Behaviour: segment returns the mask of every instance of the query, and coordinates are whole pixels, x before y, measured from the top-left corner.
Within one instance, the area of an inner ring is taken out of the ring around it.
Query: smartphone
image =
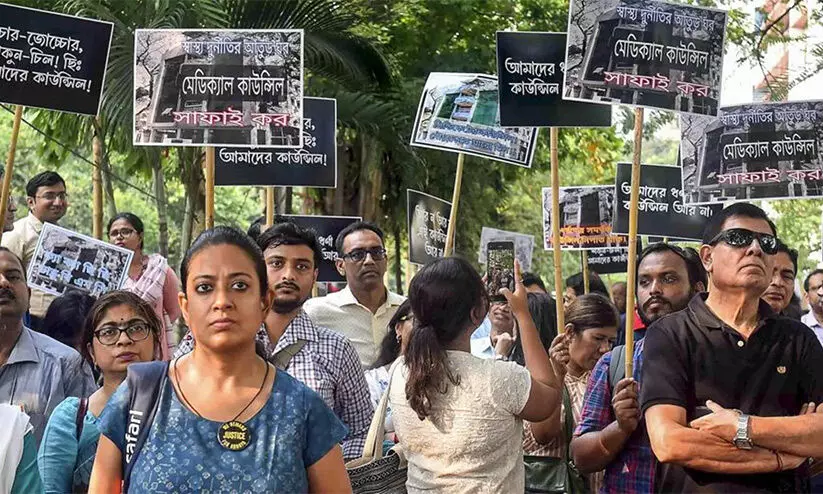
[[[489,296],[492,301],[500,301],[505,300],[505,297],[499,294],[500,289],[507,288],[513,292],[515,288],[514,267],[515,254],[513,241],[496,241],[488,243],[487,250],[487,261],[486,286]]]

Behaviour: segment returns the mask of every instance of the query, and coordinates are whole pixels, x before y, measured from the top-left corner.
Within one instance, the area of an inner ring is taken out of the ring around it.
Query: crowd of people
[[[711,218],[699,250],[667,243],[651,243],[638,255],[635,304],[626,304],[626,284],[607,286],[596,273],[572,275],[555,295],[563,298],[564,326],[558,328],[555,302],[540,277],[515,267],[515,288],[491,294],[477,269],[458,256],[426,264],[410,281],[408,299],[384,286],[388,257],[381,228],[365,221],[351,224],[336,238],[337,268],[347,281],[345,289],[312,298],[322,256],[315,233],[287,220],[266,228],[256,221],[246,233],[222,225],[202,232],[184,255],[178,275],[163,256],[144,252],[145,224],[132,213],[121,213],[108,221],[109,242],[135,252],[123,288],[95,298],[78,291],[54,297],[27,286],[26,275],[43,223],[59,223],[69,205],[65,181],[55,172],[44,172],[31,179],[26,188],[28,215],[12,224],[16,205],[10,203],[0,254],[0,488],[1,493],[136,492],[352,492],[347,469],[361,460],[383,397],[389,398],[381,440],[384,453],[405,457],[407,492],[490,493],[810,492],[816,489],[817,458],[823,458],[823,269],[811,271],[801,283],[809,311],[804,316],[796,289],[798,253],[780,240],[774,224],[761,209],[746,203],[734,203]],[[626,318],[634,322],[634,345],[629,356],[624,332]],[[179,341],[173,332],[179,321],[187,329]]]

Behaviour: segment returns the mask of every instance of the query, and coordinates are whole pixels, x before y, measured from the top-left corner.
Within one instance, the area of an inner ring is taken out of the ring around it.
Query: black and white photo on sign
[[[489,75],[465,73],[444,73],[434,72],[429,75],[422,93],[411,137],[411,145],[468,154],[525,167],[531,167],[537,132],[535,128],[504,128],[500,126],[497,78]]]
[[[534,236],[521,233],[503,230],[487,227],[483,227],[481,231],[480,246],[478,257],[479,264],[487,264],[488,244],[494,242],[510,241],[514,243],[515,249],[515,258],[519,261],[522,271],[531,271],[534,245]]]
[[[289,215],[277,216],[276,221],[291,221],[303,227],[314,231],[321,251],[322,259],[318,268],[319,272],[317,282],[346,282],[345,277],[338,272],[335,264],[339,256],[335,243],[337,236],[345,227],[354,222],[361,221],[362,217],[337,216]]]
[[[680,153],[682,173],[682,185],[687,202],[696,204],[753,199],[813,198],[823,196],[823,159],[819,145],[823,139],[823,100],[747,104],[721,108],[718,117],[681,116],[681,143]]]
[[[513,32],[497,31],[496,38],[497,70],[500,90],[499,99],[501,125],[507,127],[611,127],[612,108],[603,105],[563,100],[560,95],[565,64],[566,34],[549,32]]]
[[[570,9],[563,95],[564,99],[610,104],[623,104],[704,115],[717,115],[721,92],[723,52],[726,29],[727,13],[721,10],[676,4],[655,0],[571,0]]]
[[[424,265],[443,256],[445,251],[446,238],[451,210],[451,203],[431,195],[407,188],[407,214],[409,242],[409,259],[412,264]]]
[[[113,23],[23,7],[15,6],[0,3],[0,102],[60,111],[90,115],[97,115],[99,111],[113,29]]]
[[[266,148],[248,148],[244,149],[219,147],[215,153],[215,185],[281,186],[327,188],[335,188],[337,184],[337,156],[336,137],[337,103],[336,99],[307,97],[303,101],[304,106],[303,131],[304,147],[299,150],[290,150]]]
[[[590,272],[595,272],[602,275],[607,274],[611,274],[626,273],[628,268],[628,247],[623,247],[619,248],[615,248],[597,249],[589,250],[587,254],[587,259]],[[642,241],[638,236],[636,244],[636,251],[638,255],[642,252]]]
[[[135,33],[135,64],[134,145],[183,146],[269,147],[297,149],[302,148],[303,86],[303,30],[207,30],[185,29],[138,29]]]
[[[82,290],[96,297],[113,290],[119,289],[125,280],[134,252],[66,229],[50,223],[44,223],[27,274],[27,281],[29,288],[58,296],[70,289]]]
[[[559,196],[560,220],[560,250],[587,250],[597,248],[628,246],[628,236],[615,234],[612,230],[612,219],[614,210],[615,192],[614,186],[576,186],[574,187],[561,187]],[[552,233],[552,188],[542,188],[544,249],[553,250]]]
[[[650,235],[689,240],[701,241],[703,232],[711,217],[723,207],[719,204],[711,205],[702,205],[684,204],[681,186],[681,168],[674,166],[652,165],[643,164],[640,168],[640,179],[637,209],[637,235]],[[616,197],[613,233],[628,234],[631,200],[631,163],[617,163],[615,190]]]

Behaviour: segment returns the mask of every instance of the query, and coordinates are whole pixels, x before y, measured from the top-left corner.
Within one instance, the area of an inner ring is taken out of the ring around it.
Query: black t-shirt
[[[697,294],[686,309],[662,318],[651,326],[645,338],[644,361],[640,401],[644,412],[654,405],[665,404],[686,408],[688,422],[703,415],[699,409],[709,399],[726,408],[736,408],[752,416],[793,416],[799,414],[803,402],[823,402],[823,349],[811,329],[801,323],[775,315],[764,301],[760,303],[760,323],[748,341],[714,315],[705,303],[706,294]],[[808,489],[806,474],[800,470],[752,475],[725,475],[702,472],[673,465],[659,465],[656,478],[656,490],[665,492],[800,492]]]

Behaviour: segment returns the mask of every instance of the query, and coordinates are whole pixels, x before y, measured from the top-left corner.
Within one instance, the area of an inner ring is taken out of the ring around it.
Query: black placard
[[[112,23],[4,4],[0,4],[0,102],[60,111],[92,115],[98,115],[113,27]]]
[[[628,268],[628,256],[629,248],[624,248],[597,249],[588,251],[587,255],[589,270],[601,274],[609,274],[626,273]],[[642,243],[639,237],[636,241],[636,251],[638,257],[642,250]]]
[[[652,235],[685,240],[701,240],[704,228],[714,214],[722,208],[722,204],[699,206],[684,204],[681,186],[681,172],[679,167],[654,165],[642,165],[640,171],[640,184],[638,208],[637,231],[638,235]],[[617,163],[615,193],[615,219],[613,231],[617,233],[628,233],[631,183],[631,163]]]
[[[443,256],[451,209],[451,203],[419,191],[407,189],[407,210],[410,262],[415,264],[424,265]]]
[[[304,148],[298,151],[291,151],[262,148],[239,149],[219,147],[215,153],[215,185],[276,186],[298,186],[328,188],[335,188],[337,176],[336,131],[336,121],[337,107],[335,99],[305,97],[304,101]]]
[[[335,246],[336,237],[347,225],[361,220],[361,217],[327,216],[283,215],[282,218],[295,223],[305,228],[313,229],[316,234],[323,256],[319,269],[317,282],[346,282],[345,277],[338,272],[334,264],[338,256]]]
[[[497,69],[499,84],[500,124],[507,127],[611,127],[611,108],[602,105],[562,100],[560,93],[562,87],[566,44],[566,34],[546,32],[507,32],[497,31]]]

